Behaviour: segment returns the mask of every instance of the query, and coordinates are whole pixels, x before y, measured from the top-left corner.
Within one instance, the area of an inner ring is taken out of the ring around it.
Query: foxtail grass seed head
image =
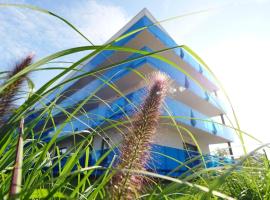
[[[132,124],[132,131],[124,136],[122,144],[120,148],[120,155],[119,162],[116,168],[121,170],[115,174],[112,180],[111,189],[111,194],[113,199],[133,199],[137,197],[142,189],[145,178],[141,175],[133,174],[127,170],[145,170],[145,167],[150,157],[150,146],[152,139],[155,134],[160,114],[160,109],[165,97],[169,87],[169,77],[163,73],[159,72],[153,74],[149,79],[149,85],[148,94],[142,105],[140,110],[138,112],[134,117]]]
[[[27,77],[28,73],[27,73],[20,76],[12,83],[5,88],[0,94],[0,127],[3,122],[6,115],[8,115],[18,94],[20,88]],[[21,61],[22,62],[17,63],[9,73],[7,76],[7,80],[10,79],[16,75],[23,70],[32,63],[33,58],[33,54],[30,54]],[[4,85],[8,82],[6,81],[3,85]]]

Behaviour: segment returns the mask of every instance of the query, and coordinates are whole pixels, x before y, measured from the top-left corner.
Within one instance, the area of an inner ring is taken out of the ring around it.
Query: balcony
[[[135,110],[137,106],[141,104],[145,95],[145,90],[146,89],[142,88],[134,92],[130,93],[124,97],[121,97],[110,102],[106,102],[109,104],[99,104],[96,108],[89,111],[84,115],[79,116],[66,125],[62,131],[63,133],[78,130],[92,129],[99,126],[103,126],[106,124],[114,123],[115,120],[124,119],[128,116],[133,115]],[[197,111],[189,107],[181,102],[170,97],[166,97],[165,103],[170,113],[167,113],[164,109],[162,112],[163,119],[167,122],[171,122],[170,118],[174,118],[176,121],[185,126],[192,132],[195,134],[203,134],[207,137],[212,136],[214,143],[218,143],[231,141],[234,139],[234,135],[233,130],[229,128],[215,123],[210,119],[204,115]]]
[[[93,93],[101,99],[106,100],[119,96],[119,94],[107,85],[104,81],[109,81],[109,83],[114,83],[114,84],[118,90],[124,93],[132,90],[142,86],[143,79],[130,69],[135,69],[146,77],[155,71],[162,71],[168,74],[174,81],[172,85],[173,89],[177,92],[169,94],[178,100],[184,103],[206,115],[210,117],[226,113],[225,109],[224,111],[225,106],[219,99],[205,91],[196,83],[177,69],[174,68],[168,64],[156,59],[152,58],[145,58],[134,61],[130,63],[123,64],[112,69],[106,72],[99,78],[94,79],[86,85],[77,85],[78,89],[70,94],[69,97],[65,92],[65,96],[68,96],[62,99],[59,103],[59,105],[65,108],[71,107],[75,105],[82,100],[86,98],[89,94]],[[54,114],[55,115],[60,111],[55,111]],[[132,57],[137,56],[134,53]],[[83,90],[87,91],[89,92],[83,92]]]
[[[157,21],[154,18],[148,11],[145,11],[144,16],[137,21],[130,27],[125,27],[117,34],[113,38],[115,39],[121,35],[126,34],[139,28],[146,26],[148,26],[146,30],[137,33],[126,38],[122,41],[117,42],[115,45],[120,46],[127,46],[138,49],[141,48],[132,44],[128,44],[130,43],[138,38],[139,38],[140,42],[135,42],[138,44],[142,43],[156,50],[165,48],[179,46],[169,35],[158,23],[153,26]],[[209,73],[209,72],[204,69],[200,65],[188,52],[181,48],[175,48],[172,52],[176,54],[180,59],[187,63],[190,67],[194,69],[207,79],[212,81],[211,88],[215,88],[215,82],[213,78]],[[156,49],[154,47],[150,44],[155,44]],[[150,32],[152,34],[146,34]],[[162,44],[157,45],[159,43],[163,43]]]

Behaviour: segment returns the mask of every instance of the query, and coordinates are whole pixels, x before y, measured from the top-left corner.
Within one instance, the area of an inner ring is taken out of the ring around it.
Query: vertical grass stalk
[[[124,136],[122,144],[120,148],[120,155],[119,162],[117,167],[120,171],[116,173],[112,180],[111,189],[111,194],[113,199],[135,199],[141,192],[144,181],[144,177],[140,175],[131,173],[127,170],[144,170],[150,156],[151,141],[156,131],[160,114],[160,109],[163,101],[167,92],[169,84],[169,78],[164,74],[159,72],[153,75],[150,80],[154,83],[150,84],[148,95],[145,100],[139,112],[136,114],[132,123],[132,128],[130,132]]]
[[[11,182],[9,195],[10,199],[20,199],[19,196],[21,190],[22,180],[22,172],[23,154],[23,140],[24,124],[24,120],[22,117],[20,124],[19,131],[18,140],[16,148],[16,154],[15,163],[12,174],[12,178]]]

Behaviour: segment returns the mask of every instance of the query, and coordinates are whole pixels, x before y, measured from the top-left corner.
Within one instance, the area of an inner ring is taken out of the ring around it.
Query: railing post
[[[220,116],[221,118],[222,124],[226,125],[225,124],[224,115],[222,114]]]
[[[229,152],[232,160],[234,160],[233,151],[232,152],[231,142],[228,142]]]

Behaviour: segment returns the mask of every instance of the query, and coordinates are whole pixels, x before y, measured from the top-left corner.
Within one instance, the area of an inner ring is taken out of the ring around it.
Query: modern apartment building
[[[108,41],[108,43],[134,30],[136,32],[114,42],[113,46],[126,47],[142,51],[141,53],[123,50],[107,50],[94,56],[89,60],[77,71],[70,74],[67,78],[71,78],[92,70],[97,70],[114,65],[113,67],[68,83],[50,96],[48,100],[54,100],[57,95],[61,94],[57,101],[58,106],[64,107],[71,112],[81,102],[89,99],[81,110],[71,122],[65,125],[59,136],[59,145],[61,152],[65,152],[70,146],[74,145],[74,139],[79,140],[84,139],[78,135],[94,134],[92,161],[93,164],[107,149],[118,146],[121,141],[123,132],[128,131],[128,123],[120,125],[122,121],[127,121],[136,113],[136,109],[144,100],[147,84],[143,77],[149,77],[154,71],[161,71],[167,74],[173,80],[162,110],[160,122],[152,146],[152,155],[149,165],[149,169],[165,174],[177,168],[181,163],[197,155],[200,148],[204,155],[209,154],[209,144],[228,143],[234,141],[234,134],[231,129],[213,122],[213,118],[220,118],[224,122],[225,107],[216,94],[219,89],[210,73],[190,54],[183,48],[179,47],[162,26],[158,24],[156,20],[147,9],[143,9],[128,23]],[[61,126],[66,116],[59,110],[54,110],[53,115],[57,127]],[[108,165],[117,149],[106,158],[103,163]],[[174,176],[184,172],[187,168],[183,167],[174,172]],[[161,51],[157,54],[145,56],[146,52]],[[53,136],[55,129],[51,129],[48,133],[49,138]],[[75,139],[74,132],[79,133]],[[165,58],[168,62],[160,58]]]

